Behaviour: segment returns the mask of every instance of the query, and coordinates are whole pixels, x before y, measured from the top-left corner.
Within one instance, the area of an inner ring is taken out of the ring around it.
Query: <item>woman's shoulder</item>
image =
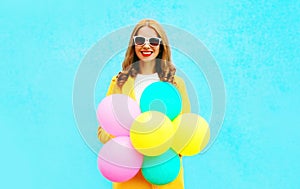
[[[178,76],[179,75],[174,75],[174,79],[177,80],[183,81],[182,77]]]
[[[111,78],[111,83],[117,83],[119,75],[119,74],[116,75]],[[127,80],[126,81],[130,80],[134,80],[135,79],[131,76],[128,76]]]
[[[118,78],[118,75],[116,75],[112,77],[111,82],[116,82]]]
[[[182,77],[175,75],[174,77],[174,81],[176,84],[176,85],[180,86],[184,86],[185,84],[184,79],[183,81]],[[116,75],[112,77],[111,80],[111,84],[116,84],[118,80],[118,75]],[[128,80],[134,80],[134,78],[130,76],[129,75]]]
[[[184,86],[185,84],[184,80],[179,76],[175,75],[174,77],[174,81],[177,86]]]
[[[107,96],[113,94],[122,93],[120,92],[121,90],[119,86],[118,88],[117,82],[118,80],[117,75],[115,76],[113,76],[110,83],[106,96],[107,94]]]

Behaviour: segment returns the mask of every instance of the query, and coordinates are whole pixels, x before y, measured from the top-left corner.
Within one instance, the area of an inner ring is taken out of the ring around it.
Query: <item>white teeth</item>
[[[148,55],[152,53],[153,52],[142,52],[142,54]]]

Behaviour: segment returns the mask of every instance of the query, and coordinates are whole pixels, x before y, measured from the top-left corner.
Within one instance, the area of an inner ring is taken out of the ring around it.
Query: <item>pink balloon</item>
[[[130,127],[134,120],[141,112],[140,108],[137,102],[130,98],[129,96],[121,94],[116,94],[105,97],[102,101],[101,101],[98,107],[97,112],[97,116],[99,123],[103,128],[105,130],[109,133],[115,136],[129,136],[129,133]]]
[[[132,145],[129,137],[125,136],[120,136],[110,140],[103,146],[98,155],[98,167],[103,176],[109,180],[113,182],[124,182],[132,178],[137,174],[141,167],[143,162],[143,155],[137,152]]]

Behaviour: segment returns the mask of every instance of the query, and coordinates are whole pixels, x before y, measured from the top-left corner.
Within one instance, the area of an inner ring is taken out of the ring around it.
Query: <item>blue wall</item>
[[[1,153],[0,160],[1,188],[51,189],[56,188],[102,188],[110,188],[111,184],[97,171],[96,156],[86,145],[77,128],[73,114],[72,103],[72,91],[77,68],[88,50],[102,38],[111,32],[128,25],[134,25],[142,18],[153,18],[164,24],[169,24],[190,32],[204,43],[214,57],[223,75],[226,89],[226,114],[222,128],[216,141],[206,153],[184,159],[186,188],[244,188],[267,189],[298,188],[300,183],[298,178],[300,174],[299,125],[300,88],[299,33],[300,1],[295,0],[285,1],[228,1],[214,0],[209,2],[196,0],[186,1],[106,1],[39,1],[0,1],[0,145]],[[105,92],[99,89],[105,89],[109,83],[104,82],[96,87],[100,92],[95,94],[99,101]],[[210,107],[204,101],[204,115],[209,118]],[[174,51],[175,63],[180,67],[180,55]],[[117,67],[115,73],[109,72],[107,78],[118,72],[121,67]],[[121,66],[118,62],[111,66]]]

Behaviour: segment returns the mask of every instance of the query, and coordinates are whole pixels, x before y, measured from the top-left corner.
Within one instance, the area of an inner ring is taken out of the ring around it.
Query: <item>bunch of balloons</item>
[[[207,145],[210,136],[210,132],[208,124],[201,116],[191,113],[185,113],[181,114],[182,108],[182,102],[180,94],[174,86],[166,82],[155,82],[147,87],[142,94],[139,104],[135,101],[126,95],[120,94],[116,94],[105,97],[100,103],[97,110],[97,117],[100,124],[105,131],[112,135],[112,139],[103,145],[98,155],[98,167],[103,176],[114,182],[124,182],[134,177],[140,170],[146,180],[155,185],[162,185],[173,181],[178,176],[180,169],[180,158],[178,154],[182,156],[190,156],[198,154]]]

